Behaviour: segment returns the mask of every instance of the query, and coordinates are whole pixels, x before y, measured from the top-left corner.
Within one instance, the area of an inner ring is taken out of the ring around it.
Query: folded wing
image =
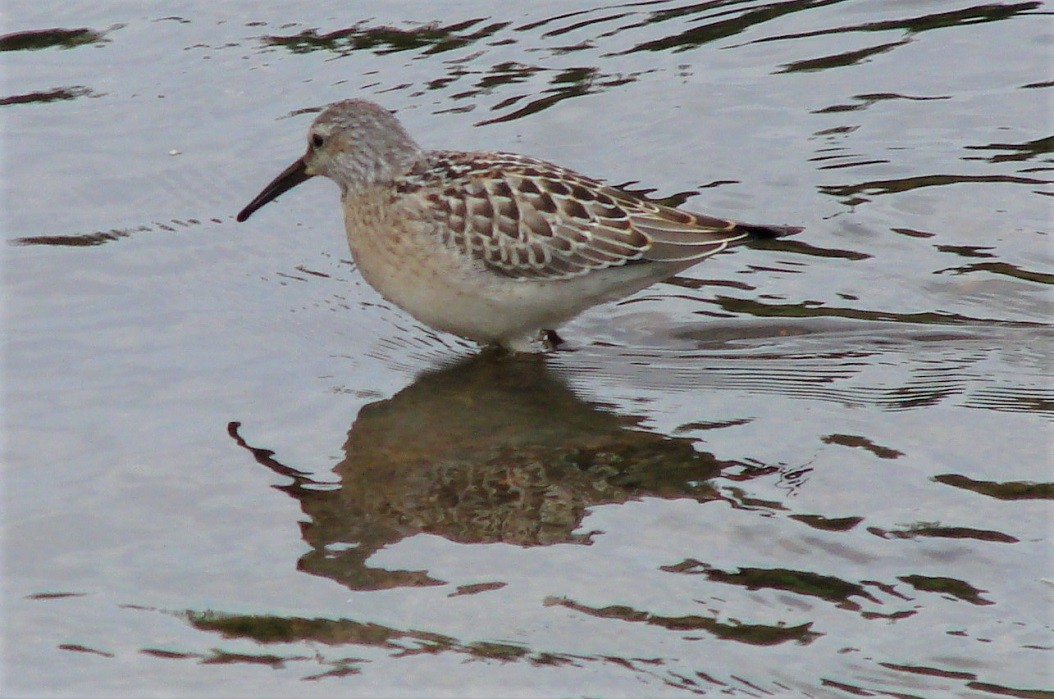
[[[409,180],[402,186],[415,189],[424,203],[428,217],[442,224],[435,227],[446,243],[501,276],[526,279],[564,279],[584,275],[590,271],[632,264],[667,264],[682,268],[737,243],[792,234],[801,229],[786,227],[756,226],[691,213],[652,203],[546,162],[512,154],[435,152],[426,170],[430,181]]]

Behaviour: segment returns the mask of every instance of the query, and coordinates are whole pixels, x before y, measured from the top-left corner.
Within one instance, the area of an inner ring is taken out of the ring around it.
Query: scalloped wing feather
[[[502,276],[527,279],[563,279],[581,276],[594,270],[646,262],[683,267],[720,251],[732,244],[754,237],[753,226],[742,226],[733,221],[698,215],[646,201],[550,163],[514,154],[434,151],[427,162],[398,185],[401,192],[415,191],[426,206],[423,215],[433,219],[444,243]]]

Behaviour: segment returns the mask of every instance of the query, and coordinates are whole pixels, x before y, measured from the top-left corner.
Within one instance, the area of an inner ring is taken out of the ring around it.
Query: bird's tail
[[[760,225],[756,224],[743,224],[741,223],[736,225],[736,229],[747,233],[748,237],[742,242],[749,242],[775,239],[794,235],[805,229],[803,227],[793,226]]]

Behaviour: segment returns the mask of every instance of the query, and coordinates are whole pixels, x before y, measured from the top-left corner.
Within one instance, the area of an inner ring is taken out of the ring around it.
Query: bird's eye
[[[311,140],[313,147],[319,148],[323,145],[324,141],[324,137],[318,133],[312,135]]]

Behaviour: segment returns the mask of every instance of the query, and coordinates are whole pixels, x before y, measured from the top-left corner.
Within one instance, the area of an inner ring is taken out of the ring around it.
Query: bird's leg
[[[541,332],[541,341],[545,350],[554,350],[564,343],[564,339],[559,336],[555,330],[551,329],[543,329]]]

